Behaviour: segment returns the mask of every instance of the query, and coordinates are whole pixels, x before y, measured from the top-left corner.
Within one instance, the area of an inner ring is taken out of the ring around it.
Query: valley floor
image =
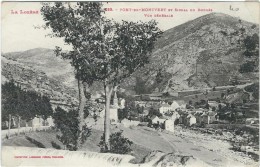
[[[225,141],[216,139],[209,135],[203,134],[187,129],[183,129],[177,126],[174,133],[163,131],[162,132],[146,127],[139,127],[141,126],[126,128],[119,125],[112,127],[112,131],[124,130],[123,131],[124,136],[128,138],[135,143],[132,147],[133,151],[131,154],[137,159],[132,160],[132,163],[140,163],[145,156],[152,150],[158,150],[162,151],[166,153],[174,152],[178,152],[185,155],[191,155],[200,159],[210,165],[218,167],[223,166],[258,166],[257,162],[256,162],[251,158],[244,153],[236,152],[230,149],[231,147],[230,143]],[[52,131],[48,132],[35,132],[26,135],[32,138],[43,144],[47,148],[53,148],[51,142],[54,142],[59,145],[63,145],[55,138],[56,134]],[[92,135],[88,139],[88,140],[80,150],[99,152],[98,144],[103,131],[98,130],[93,127],[92,131]],[[18,136],[2,141],[2,146],[17,146],[38,147],[26,140],[25,136]]]

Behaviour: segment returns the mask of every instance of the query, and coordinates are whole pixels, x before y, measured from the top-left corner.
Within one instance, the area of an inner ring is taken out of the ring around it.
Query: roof
[[[161,119],[167,120],[165,119],[169,119],[171,118],[166,116],[162,116],[158,118],[160,119],[163,120]]]
[[[194,115],[190,114],[186,117],[189,118],[194,117]]]
[[[185,105],[186,104],[184,100],[175,100],[172,102],[176,102],[180,105]]]
[[[159,107],[171,107],[171,105],[167,104],[163,104]]]
[[[204,115],[202,114],[204,113],[200,113],[198,112],[193,115],[198,116]]]
[[[154,115],[150,117],[151,120],[152,118],[152,120],[157,117],[158,119],[158,116]]]
[[[206,113],[204,113],[200,116],[208,116],[208,114]]]

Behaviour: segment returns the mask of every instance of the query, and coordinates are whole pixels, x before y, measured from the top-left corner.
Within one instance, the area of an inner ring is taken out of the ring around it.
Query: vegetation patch
[[[101,138],[101,140],[99,144],[100,150],[102,152],[109,152],[119,154],[127,154],[131,152],[132,151],[131,146],[134,143],[128,139],[124,137],[122,134],[123,131],[119,131],[121,132],[116,132],[111,134],[110,137],[109,142],[110,146],[110,150],[109,151],[105,151],[108,150],[105,148],[106,146],[104,134]]]
[[[46,148],[43,144],[32,138],[28,136],[25,136],[25,138],[33,144],[34,144],[39,148]]]
[[[58,149],[58,150],[62,149],[61,146],[56,143],[52,141],[51,143],[53,148]]]

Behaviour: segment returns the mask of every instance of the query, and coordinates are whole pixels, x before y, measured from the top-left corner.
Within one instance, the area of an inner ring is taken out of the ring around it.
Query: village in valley
[[[213,87],[212,89],[194,90],[190,90],[168,93],[170,92],[152,94],[134,95],[130,98],[119,98],[115,91],[111,109],[110,118],[112,124],[121,124],[126,127],[136,126],[140,125],[149,127],[161,131],[165,130],[174,133],[176,127],[180,126],[190,129],[199,131],[210,134],[220,134],[228,132],[229,136],[225,135],[224,138],[233,142],[236,147],[239,147],[247,145],[247,151],[254,154],[258,152],[258,144],[256,141],[259,135],[253,133],[248,130],[240,131],[239,127],[246,127],[249,129],[254,129],[253,132],[257,131],[259,126],[258,109],[258,104],[251,96],[251,101],[247,101],[252,93],[247,96],[243,99],[239,98],[235,99],[231,94],[247,90],[253,83],[248,83],[244,84],[232,86]],[[97,116],[104,119],[104,108],[100,113],[93,112],[91,116]],[[95,101],[102,105],[102,98],[96,98]],[[241,135],[245,140],[238,139],[235,137]]]
[[[3,164],[7,166],[18,165],[27,166],[34,165],[30,158],[31,155],[39,158],[37,163],[52,166],[58,165],[99,167],[104,166],[162,167],[179,166],[219,167],[240,166],[258,166],[259,158],[259,24],[223,13],[212,12],[211,8],[198,11],[205,12],[182,24],[169,24],[166,31],[161,30],[162,22],[150,21],[119,21],[110,18],[113,11],[110,3],[94,2],[61,2],[40,3],[32,2],[39,10],[39,18],[44,26],[33,29],[32,33],[50,30],[52,39],[62,39],[62,44],[71,45],[71,50],[53,44],[50,49],[39,47],[17,51],[11,49],[1,55],[1,131]],[[158,8],[146,8],[152,11]]]

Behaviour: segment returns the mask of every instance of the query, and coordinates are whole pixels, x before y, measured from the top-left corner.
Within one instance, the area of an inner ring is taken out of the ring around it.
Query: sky
[[[259,4],[256,2],[109,2],[104,4],[104,8],[112,9],[112,11],[107,11],[105,15],[109,18],[111,18],[117,21],[125,20],[130,21],[148,21],[153,19],[157,21],[160,29],[165,30],[169,29],[201,16],[214,12],[229,14],[229,15],[240,18],[247,21],[259,24]],[[54,49],[56,45],[70,50],[70,47],[64,44],[63,40],[59,38],[51,38],[45,35],[50,34],[51,30],[38,29],[34,27],[44,25],[43,19],[40,13],[41,3],[39,2],[2,2],[2,7],[1,20],[2,24],[1,31],[1,49],[2,53],[11,52],[23,51],[35,48],[47,48]],[[145,14],[150,14],[154,16],[154,14],[159,14],[172,15],[173,17],[145,17]],[[38,11],[40,14],[19,14],[20,11]],[[139,11],[139,10],[145,10],[154,9],[159,8],[167,11]],[[134,12],[126,12],[125,9],[137,9],[138,11]],[[11,13],[17,11],[18,14],[13,14]],[[198,9],[204,9],[204,11],[198,11]],[[179,10],[189,10],[186,12]],[[192,8],[196,11],[191,11]]]

